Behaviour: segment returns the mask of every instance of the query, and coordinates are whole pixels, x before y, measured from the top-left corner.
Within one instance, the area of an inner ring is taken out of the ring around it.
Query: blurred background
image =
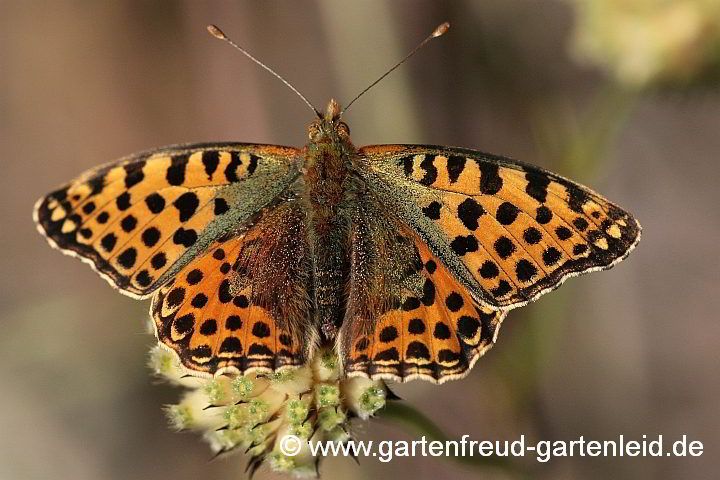
[[[346,117],[356,146],[379,143],[429,143],[475,148],[535,163],[586,184],[633,212],[644,226],[643,241],[629,259],[612,270],[576,279],[535,303],[510,313],[497,344],[466,379],[438,386],[420,382],[391,386],[404,401],[426,415],[452,439],[468,433],[475,440],[551,440],[640,438],[664,434],[667,443],[685,436],[704,443],[704,456],[674,458],[556,458],[542,465],[529,458],[515,460],[533,478],[709,478],[720,473],[720,374],[720,249],[719,181],[720,177],[720,2],[715,0],[469,1],[199,1],[30,2],[0,1],[0,114],[2,227],[0,231],[0,479],[242,478],[247,459],[240,455],[209,463],[210,451],[197,435],[171,432],[161,407],[178,399],[181,390],[155,381],[144,363],[154,339],[145,333],[148,304],[120,296],[86,266],[51,250],[31,223],[34,200],[88,168],[136,151],[173,143],[224,140],[303,146],[312,113],[280,82],[205,32],[205,24],[218,23],[228,35],[282,74],[321,109],[331,96],[346,103],[445,19],[453,28],[356,103]],[[384,464],[373,458],[327,458],[320,467],[323,478],[517,478],[512,469],[465,465],[451,459],[410,457]],[[392,419],[357,422],[358,439],[415,440],[419,434]],[[263,468],[255,478],[283,478]]]

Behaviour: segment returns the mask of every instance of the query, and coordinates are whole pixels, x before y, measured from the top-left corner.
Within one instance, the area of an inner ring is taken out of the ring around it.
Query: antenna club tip
[[[444,22],[435,29],[432,34],[432,37],[438,37],[442,35],[447,32],[450,27],[450,23],[448,22]]]
[[[214,37],[222,40],[226,40],[227,38],[223,31],[218,27],[215,25],[211,24],[206,27],[208,32]]]

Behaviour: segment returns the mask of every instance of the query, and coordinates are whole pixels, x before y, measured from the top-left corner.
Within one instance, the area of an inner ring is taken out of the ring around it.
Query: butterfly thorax
[[[335,215],[335,211],[347,198],[349,190],[351,163],[356,154],[356,149],[349,140],[349,129],[345,123],[339,120],[337,102],[331,100],[324,118],[318,120],[312,123],[309,128],[309,135],[310,141],[303,150],[304,157],[303,172],[309,201],[313,210],[319,218],[331,217]]]
[[[312,123],[309,128],[310,141],[303,150],[304,157],[303,172],[306,199],[308,210],[309,241],[312,254],[313,267],[314,297],[316,319],[326,340],[333,339],[344,315],[343,296],[344,283],[348,270],[347,240],[349,235],[350,213],[357,190],[355,185],[357,178],[352,172],[352,163],[358,152],[349,140],[349,130],[346,124],[339,120],[339,107],[335,100],[330,100],[324,117]]]

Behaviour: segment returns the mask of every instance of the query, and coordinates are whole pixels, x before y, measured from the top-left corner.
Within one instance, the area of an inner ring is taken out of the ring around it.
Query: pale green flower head
[[[318,352],[308,364],[298,368],[280,370],[268,375],[220,375],[214,378],[189,377],[169,351],[161,346],[151,350],[149,365],[155,373],[175,383],[185,386],[187,391],[178,404],[168,406],[166,411],[170,425],[176,430],[200,430],[214,453],[223,454],[246,452],[255,467],[264,460],[271,470],[287,473],[297,477],[316,476],[317,459],[310,454],[309,441],[346,442],[351,438],[351,416],[366,419],[385,405],[386,389],[384,383],[361,378],[342,379],[336,356],[326,351]],[[287,435],[293,435],[299,449],[295,455],[286,455],[279,446]]]

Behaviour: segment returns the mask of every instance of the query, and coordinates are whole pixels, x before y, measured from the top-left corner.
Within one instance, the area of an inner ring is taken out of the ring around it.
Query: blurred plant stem
[[[601,167],[607,166],[608,154],[627,121],[638,98],[638,94],[614,85],[607,85],[599,90],[583,113],[560,101],[550,105],[545,102],[536,108],[532,120],[535,141],[539,157],[545,159],[548,168],[570,178],[589,183],[600,174]],[[513,400],[516,412],[524,410],[531,406],[546,368],[552,363],[562,331],[569,320],[566,311],[579,291],[575,284],[567,285],[523,311],[529,313],[521,328],[515,329],[512,347],[503,349],[498,363],[501,367],[500,375],[507,386],[509,397]],[[513,312],[508,321],[513,321]]]
[[[551,170],[561,172],[564,176],[585,182],[591,180],[598,171],[599,167],[606,165],[607,155],[617,136],[629,118],[638,97],[638,93],[622,88],[615,84],[608,84],[600,89],[589,103],[584,112],[580,112],[563,101],[551,103],[541,102],[533,109],[531,124],[539,157],[544,159]]]
[[[442,442],[451,441],[459,442],[460,439],[452,439],[446,434],[431,420],[422,413],[407,403],[400,401],[389,401],[377,414],[378,418],[388,421],[402,427],[418,437],[424,436],[428,442],[433,441],[438,441]],[[445,457],[460,464],[477,468],[498,468],[517,475],[523,474],[523,468],[517,463],[511,461],[509,457],[489,456],[485,457],[477,455],[477,451],[474,455],[461,455]],[[467,440],[478,440],[476,437]],[[469,451],[469,445],[465,448]]]

